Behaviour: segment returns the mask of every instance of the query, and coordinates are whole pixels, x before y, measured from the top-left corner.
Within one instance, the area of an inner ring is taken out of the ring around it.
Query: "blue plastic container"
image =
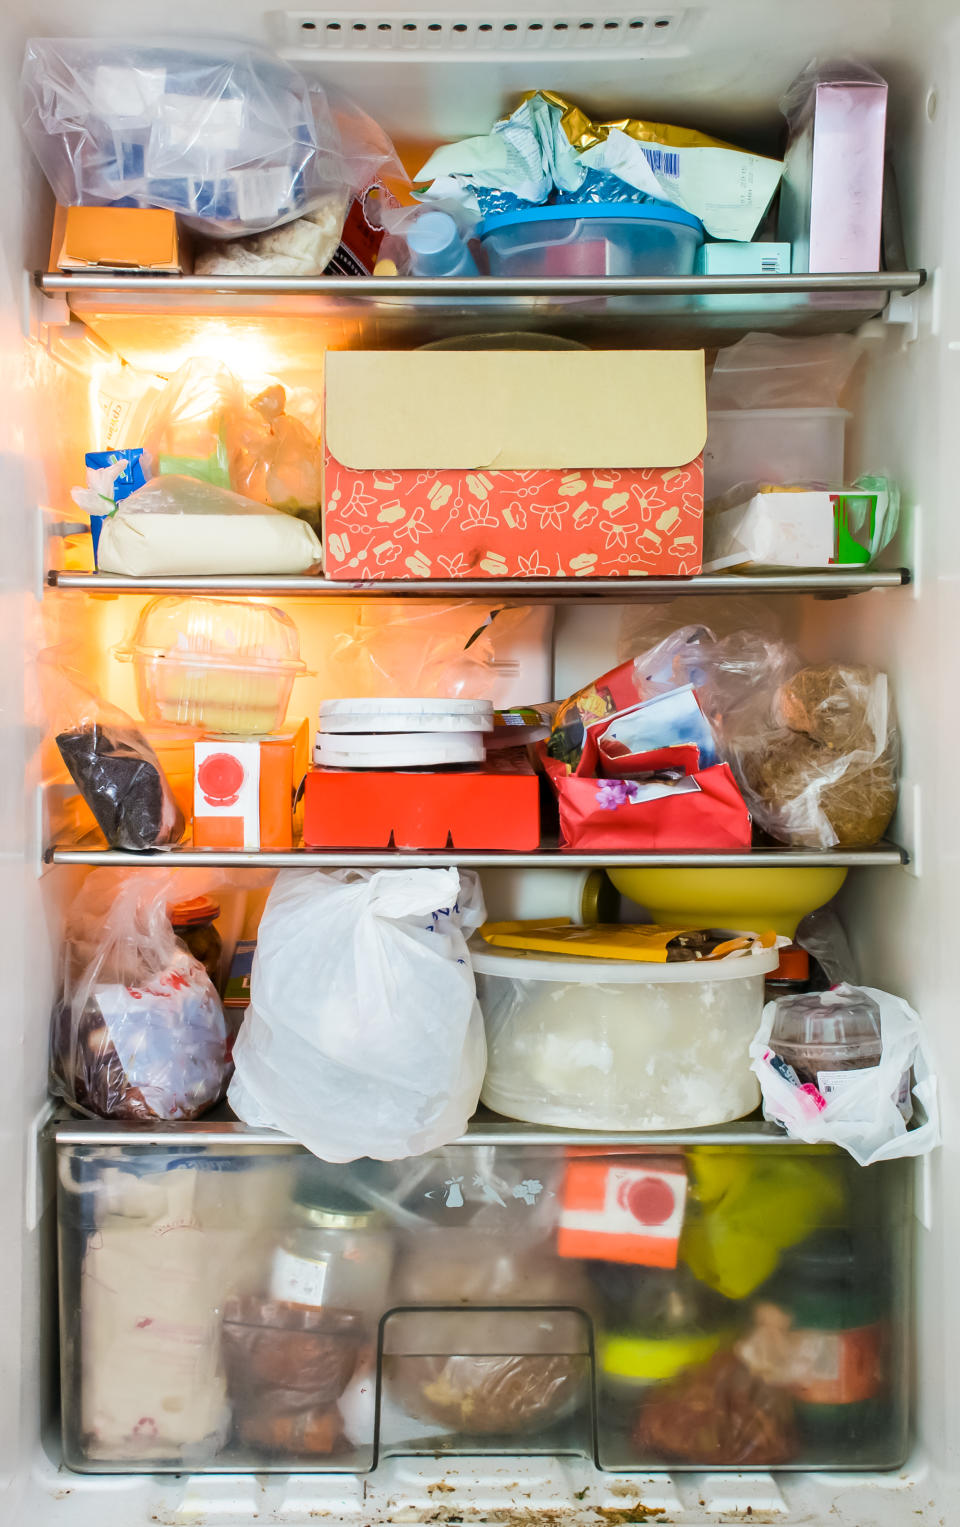
[[[539,206],[487,218],[478,228],[493,276],[565,278],[591,276],[692,275],[697,253],[706,235],[699,219],[679,208],[662,202],[632,203],[610,202]]]

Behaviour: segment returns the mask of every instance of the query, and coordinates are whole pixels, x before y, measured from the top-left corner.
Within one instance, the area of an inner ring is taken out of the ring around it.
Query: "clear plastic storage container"
[[[579,276],[692,275],[697,252],[704,240],[704,227],[694,215],[663,202],[637,204],[621,203],[540,206],[487,218],[479,229],[492,276],[517,277],[574,277]]]
[[[89,1121],[58,1125],[60,1289],[64,1459],[68,1468],[89,1472],[370,1471],[387,1455],[569,1454],[615,1470],[899,1467],[908,1445],[911,1162],[893,1161],[864,1172],[842,1151],[793,1145],[772,1132],[749,1144],[670,1138],[648,1146],[522,1143],[502,1125],[480,1126],[475,1138],[408,1161],[326,1165],[278,1136],[221,1125],[215,1143],[198,1128],[155,1141],[92,1139]],[[353,1222],[336,1246],[330,1225],[331,1280],[277,1286],[275,1265],[306,1196],[319,1203],[347,1202]],[[358,1308],[348,1277],[354,1239],[392,1239],[392,1263],[372,1243],[360,1250],[366,1275]],[[357,1227],[357,1204],[376,1222]]]
[[[261,737],[277,730],[284,724],[294,679],[307,670],[300,657],[299,636],[293,621],[281,609],[249,600],[160,596],[145,606],[129,643],[114,650],[119,658],[133,660],[139,709],[147,723],[194,727],[208,732]]]
[[[770,483],[779,484],[821,484],[835,489],[844,485],[844,437],[848,411],[835,407],[799,407],[791,408],[708,410],[708,431],[704,454],[705,498],[708,502],[740,484]]]
[[[480,945],[471,950],[487,1037],[488,1063],[481,1099],[487,1106],[508,1117],[557,1126],[611,1130],[677,1129],[717,1124],[750,1114],[761,1098],[748,1053],[762,1014],[765,976],[778,966],[775,948],[736,959],[658,964],[542,954]]]

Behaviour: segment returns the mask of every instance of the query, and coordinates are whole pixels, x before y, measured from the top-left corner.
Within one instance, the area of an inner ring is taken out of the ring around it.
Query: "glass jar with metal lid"
[[[394,1241],[385,1216],[348,1189],[309,1176],[298,1183],[292,1203],[290,1224],[274,1253],[269,1294],[275,1299],[316,1308],[358,1311],[376,1321],[387,1307],[388,1289],[394,1254]]]

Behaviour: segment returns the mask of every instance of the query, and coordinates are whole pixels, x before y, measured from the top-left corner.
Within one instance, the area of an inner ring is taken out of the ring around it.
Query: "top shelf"
[[[467,335],[520,327],[528,331],[545,330],[600,344],[728,344],[751,330],[803,335],[850,331],[883,312],[891,295],[912,293],[924,283],[923,271],[711,277],[458,278],[244,277],[164,276],[100,273],[37,273],[35,280],[42,293],[68,298],[70,311],[126,358],[155,359],[160,338],[167,347],[193,338],[197,320],[236,318],[280,324],[283,344],[316,344],[303,320],[342,325],[369,344],[420,344],[458,332]]]

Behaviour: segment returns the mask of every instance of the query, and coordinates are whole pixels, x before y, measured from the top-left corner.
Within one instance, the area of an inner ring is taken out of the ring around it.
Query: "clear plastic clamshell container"
[[[308,670],[301,659],[298,630],[288,615],[279,608],[254,601],[172,596],[160,596],[145,606],[128,644],[114,649],[117,657],[133,661],[139,709],[147,723],[197,728],[204,731],[242,736],[263,736],[276,731],[284,724],[294,679]]]
[[[843,1151],[794,1145],[770,1133],[754,1144],[671,1137],[646,1145],[499,1141],[504,1126],[416,1159],[329,1166],[285,1140],[205,1143],[202,1129],[140,1143],[94,1143],[87,1121],[57,1127],[64,1462],[79,1472],[369,1471],[389,1455],[572,1454],[608,1470],[899,1467],[908,1447],[911,1162],[893,1161],[864,1172]]]

